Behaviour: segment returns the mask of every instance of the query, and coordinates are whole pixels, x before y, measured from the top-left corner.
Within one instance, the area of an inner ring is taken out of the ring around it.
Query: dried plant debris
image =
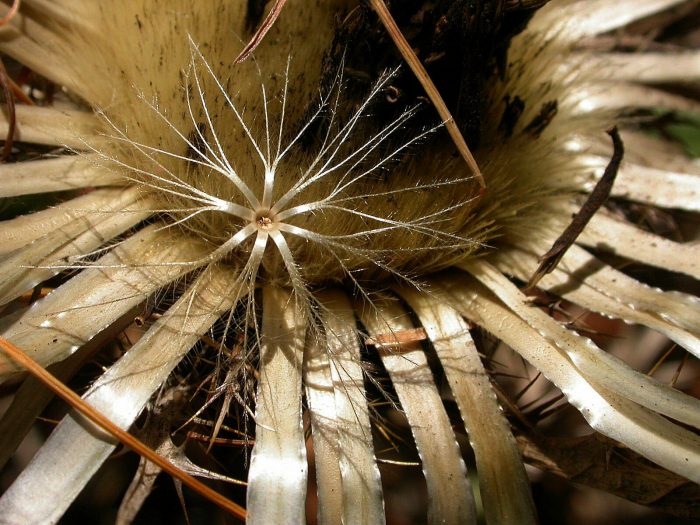
[[[613,155],[601,178],[589,195],[579,211],[574,216],[571,222],[546,253],[540,257],[540,265],[530,279],[525,288],[526,292],[533,289],[546,274],[551,273],[565,254],[568,248],[572,246],[593,216],[601,207],[609,196],[624,155],[624,147],[617,128],[613,128],[607,133],[611,136],[613,143]]]
[[[552,438],[531,433],[517,435],[518,444],[524,456],[532,465],[555,474],[570,481],[608,492],[637,503],[652,507],[683,518],[700,519],[700,486],[672,473],[660,468],[615,442],[596,434],[588,436],[571,438]]]

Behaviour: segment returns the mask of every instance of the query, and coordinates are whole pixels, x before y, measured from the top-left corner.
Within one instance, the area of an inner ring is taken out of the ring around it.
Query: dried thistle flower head
[[[698,400],[643,374],[553,318],[518,289],[591,191],[613,154],[604,130],[620,124],[627,154],[611,194],[616,201],[698,212],[699,167],[687,157],[669,154],[665,143],[639,133],[634,111],[656,107],[697,110],[697,103],[651,86],[700,78],[700,54],[689,50],[650,53],[598,51],[601,35],[648,16],[693,4],[682,0],[507,2],[481,2],[475,15],[465,3],[394,7],[395,14],[441,90],[485,177],[485,193],[452,144],[435,113],[371,12],[347,0],[313,4],[290,0],[250,60],[234,63],[255,23],[254,2],[131,1],[120,3],[26,0],[12,22],[1,28],[0,50],[65,90],[52,106],[17,106],[17,141],[65,148],[56,156],[1,166],[0,196],[61,192],[58,205],[5,221],[0,230],[0,298],[6,306],[1,335],[44,366],[61,363],[68,379],[102,342],[147,309],[146,332],[90,386],[83,398],[126,429],[147,409],[146,437],[176,464],[204,477],[216,477],[177,452],[168,433],[180,423],[192,429],[197,417],[219,402],[219,411],[210,421],[209,447],[233,421],[251,446],[245,502],[250,523],[304,523],[308,474],[307,440],[313,447],[321,523],[382,523],[385,511],[373,434],[382,424],[375,398],[385,395],[406,418],[426,477],[430,523],[477,523],[474,500],[455,433],[428,358],[445,378],[473,449],[487,523],[535,523],[536,515],[520,453],[471,334],[476,325],[510,346],[558,388],[594,429],[676,475],[698,483],[700,475],[700,419]],[[635,227],[611,210],[601,210],[538,287],[590,310],[657,330],[696,356],[700,356],[700,305],[693,295],[652,288],[603,263],[591,251],[606,252],[699,279],[698,245],[674,242]],[[56,523],[115,447],[114,441],[71,412],[0,499],[1,523]],[[6,461],[44,405],[21,409],[26,399],[39,399],[29,384],[1,422],[0,452]],[[184,397],[195,399],[206,382],[212,390],[188,421],[178,421]],[[26,294],[48,281],[52,292],[23,309]],[[10,359],[0,355],[0,379],[12,378],[19,370]],[[132,492],[118,519],[130,523],[136,503]]]

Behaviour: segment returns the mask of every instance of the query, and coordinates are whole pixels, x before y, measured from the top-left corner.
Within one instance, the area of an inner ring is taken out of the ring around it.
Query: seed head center
[[[256,223],[258,228],[264,230],[268,230],[272,228],[275,222],[274,217],[270,212],[270,210],[263,210],[256,213]]]

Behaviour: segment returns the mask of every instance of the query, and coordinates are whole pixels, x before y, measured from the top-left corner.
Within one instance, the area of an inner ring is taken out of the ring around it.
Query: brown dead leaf
[[[630,501],[648,506],[679,517],[700,519],[700,486],[680,476],[663,469],[614,441],[597,434],[570,438],[553,438],[522,432],[517,437],[517,442],[526,462],[536,467],[576,483],[599,489],[624,498]]]

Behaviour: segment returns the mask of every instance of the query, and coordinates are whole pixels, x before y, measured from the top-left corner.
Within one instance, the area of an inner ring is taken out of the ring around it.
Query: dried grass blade
[[[411,306],[428,333],[447,378],[465,424],[475,456],[480,489],[486,520],[489,525],[537,524],[536,512],[530,491],[530,485],[513,435],[497,399],[468,328],[466,321],[440,298],[427,296],[407,287],[396,290]]]
[[[0,165],[0,179],[3,183],[0,193],[0,197],[8,197],[60,191],[67,191],[113,185],[124,185],[126,180],[120,175],[108,169],[94,165],[97,155],[83,155],[81,156],[69,156]]]
[[[526,296],[495,267],[483,261],[464,265],[464,269],[474,276],[501,300],[519,317],[540,334],[553,346],[565,354],[583,377],[597,388],[598,385],[647,408],[700,429],[700,401],[675,389],[654,380],[630,367],[621,360],[597,347],[592,341],[564,327],[545,312],[528,303]]]
[[[597,213],[579,238],[578,243],[592,248],[613,253],[632,260],[637,261],[663,269],[683,273],[700,280],[700,244],[691,242],[676,242],[643,230],[633,225],[607,214]]]
[[[267,33],[272,27],[279,16],[287,0],[277,0],[266,17],[249,42],[239,54],[234,61],[234,65],[240,63],[246,60],[260,44]]]
[[[54,146],[65,146],[79,150],[85,147],[85,139],[94,136],[99,124],[98,118],[91,112],[76,110],[62,110],[51,108],[34,106],[19,105],[15,107],[16,125],[14,140]],[[0,133],[8,133],[12,123],[10,119],[6,118],[4,112],[0,112]]]
[[[477,163],[439,92],[425,69],[399,28],[383,0],[370,0],[371,5],[378,15],[400,52],[419,81],[444,122],[447,129],[458,150],[477,179],[482,189],[486,190],[486,183]]]
[[[256,407],[256,441],[252,451],[248,482],[247,503],[250,525],[286,524],[293,525],[306,522],[305,507],[307,484],[307,462],[302,417],[302,364],[306,324],[301,311],[287,292],[279,288],[265,287],[263,291],[263,306],[262,335],[260,353],[260,377],[257,388]]]
[[[382,343],[377,345],[382,361],[388,372],[411,429],[421,461],[428,490],[429,505],[428,510],[428,524],[475,524],[477,520],[473,495],[466,473],[466,468],[425,354],[418,340],[401,344],[397,342],[393,344]],[[414,329],[406,311],[395,302],[377,303],[377,311],[357,308],[370,336],[376,340],[383,340],[385,335]]]
[[[580,373],[567,356],[502,303],[481,284],[465,275],[455,274],[439,280],[450,297],[453,307],[466,317],[483,327],[519,353],[565,394],[569,402],[577,408],[593,428],[611,438],[621,442],[652,461],[695,482],[700,482],[700,437],[659,415],[642,407],[612,391],[592,382]]]
[[[322,524],[343,523],[343,488],[340,465],[337,420],[333,382],[331,374],[329,355],[321,340],[311,335],[307,340],[304,356],[304,382],[311,426],[316,473],[318,500],[318,522]]]
[[[374,450],[368,404],[364,384],[364,374],[354,312],[347,295],[340,291],[321,291],[317,296],[326,313],[323,319],[334,387],[336,414],[343,493],[343,523],[347,525],[382,524],[386,522],[381,480]]]
[[[30,352],[34,359],[44,366],[66,358],[102,330],[108,327],[125,312],[148,297],[152,293],[192,270],[195,266],[165,265],[171,260],[198,260],[207,251],[203,246],[183,243],[178,236],[167,231],[156,231],[157,227],[153,225],[137,233],[95,263],[101,267],[89,267],[35,304],[3,332],[2,336]],[[16,371],[16,367],[8,360],[0,356],[0,380]],[[151,250],[145,250],[143,246],[151,246]]]

